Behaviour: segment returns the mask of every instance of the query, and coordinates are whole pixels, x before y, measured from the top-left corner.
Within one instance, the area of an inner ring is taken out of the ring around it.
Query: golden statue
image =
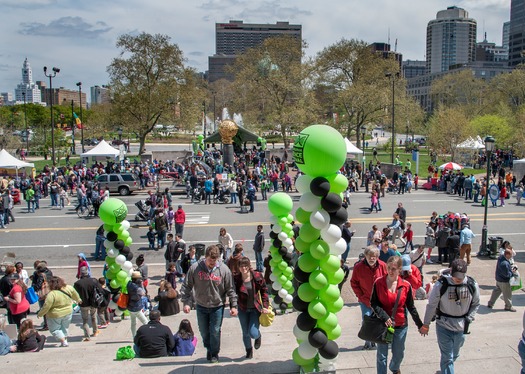
[[[238,130],[238,127],[236,123],[232,120],[227,119],[222,121],[219,126],[219,132],[221,136],[221,140],[223,144],[232,144],[233,142],[233,137],[237,134]]]

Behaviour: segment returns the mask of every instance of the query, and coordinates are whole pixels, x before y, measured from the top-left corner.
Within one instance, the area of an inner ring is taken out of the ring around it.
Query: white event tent
[[[81,157],[84,158],[92,157],[94,160],[98,157],[112,158],[115,159],[120,155],[120,151],[109,144],[104,140],[101,140],[99,144],[90,150],[86,152],[81,154]]]
[[[17,176],[18,174],[18,170],[27,167],[34,168],[34,163],[25,162],[25,161],[17,159],[4,149],[3,148],[0,152],[0,169],[15,169],[16,171]]]

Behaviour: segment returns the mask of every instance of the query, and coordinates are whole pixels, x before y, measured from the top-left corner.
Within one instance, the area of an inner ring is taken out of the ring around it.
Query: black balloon
[[[337,211],[341,208],[342,204],[342,200],[339,194],[331,193],[330,193],[321,199],[321,205],[323,209],[330,213],[333,213]]]
[[[330,184],[328,180],[326,178],[322,177],[316,177],[311,181],[310,185],[310,189],[313,194],[317,196],[324,196],[329,193],[330,188]]]
[[[314,328],[314,329],[310,331],[308,338],[309,344],[316,348],[320,348],[324,346],[328,341],[327,335],[326,334],[322,329],[318,328]]]
[[[328,360],[331,360],[337,357],[339,350],[338,346],[336,342],[332,340],[328,340],[326,344],[323,347],[319,348],[319,354],[324,358]]]
[[[278,239],[274,239],[273,242],[273,246],[277,248],[280,248],[282,245],[282,241]]]
[[[274,298],[274,302],[277,304],[281,304],[283,301],[282,297],[278,295],[277,294]]]
[[[269,237],[272,239],[274,239],[278,238],[278,233],[274,232],[275,231],[270,231]]]
[[[348,214],[347,210],[343,207],[342,207],[333,213],[329,213],[330,217],[330,223],[339,226],[346,222],[348,218]]]
[[[120,254],[123,254],[121,255],[127,256],[130,252],[130,248],[127,246],[125,246],[121,251],[120,249]]]
[[[309,304],[309,302],[306,302],[301,299],[299,299],[301,298],[297,296],[293,298],[292,304],[294,309],[301,312],[307,312]]]
[[[311,317],[308,313],[309,312],[302,312],[297,318],[297,322],[296,322],[299,329],[303,331],[308,331],[312,330],[315,326],[317,322],[317,320]]]
[[[283,311],[287,309],[288,308],[288,304],[284,302],[283,302],[279,304],[281,310],[283,310]]]
[[[275,296],[279,295],[278,294],[278,290],[276,290],[272,288],[271,289],[270,293]]]
[[[131,252],[129,252],[126,256],[127,261],[131,261],[133,258],[133,253]]]
[[[123,241],[119,239],[120,240],[115,241],[114,244],[115,249],[119,250],[119,251],[123,249],[125,245],[124,241]]]
[[[283,246],[282,246],[278,249],[278,253],[282,255],[280,256],[283,256],[287,254],[287,248]]]
[[[293,259],[293,255],[290,253],[285,253],[287,254],[283,255],[283,259],[289,266],[290,264],[290,263]]]
[[[294,276],[297,281],[303,283],[308,282],[309,280],[310,273],[305,272],[302,270],[301,270],[299,266],[296,266],[294,269]]]
[[[107,240],[112,242],[117,240],[118,239],[118,235],[115,232],[111,231],[109,232],[108,233],[106,237]]]

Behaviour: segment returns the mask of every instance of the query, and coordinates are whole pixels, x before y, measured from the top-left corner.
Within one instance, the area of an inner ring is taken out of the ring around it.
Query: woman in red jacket
[[[373,285],[376,280],[377,279],[387,274],[386,265],[383,261],[379,260],[379,249],[375,246],[368,246],[364,252],[365,258],[357,263],[355,264],[350,282],[353,290],[358,299],[362,314],[362,316],[367,315],[371,315],[372,311],[370,301]],[[375,343],[366,341],[363,349],[367,350],[374,347]]]
[[[406,310],[410,313],[419,330],[423,324],[414,305],[413,296],[411,285],[400,277],[400,273],[402,268],[402,259],[398,256],[391,256],[387,262],[387,275],[378,279],[374,284],[371,299],[371,306],[377,316],[384,322],[386,326],[393,326],[395,330],[392,345],[392,359],[389,366],[390,371],[394,374],[400,374],[400,368],[404,355],[405,343],[408,326]],[[377,374],[387,374],[388,344],[378,344],[377,355]],[[400,296],[397,309],[393,311],[398,292],[400,292]]]

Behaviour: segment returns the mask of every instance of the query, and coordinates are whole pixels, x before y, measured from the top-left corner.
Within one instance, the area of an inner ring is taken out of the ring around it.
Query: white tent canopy
[[[121,152],[117,149],[108,144],[105,140],[101,140],[99,144],[92,149],[86,152],[81,154],[81,157],[108,157],[115,158],[119,156]]]
[[[525,174],[525,157],[524,159],[516,160],[513,161],[513,173],[517,180],[517,184],[522,179]]]
[[[349,139],[345,137],[345,141],[347,152],[347,154],[363,154],[363,151],[358,148],[348,140]]]
[[[0,152],[0,168],[7,169],[18,169],[28,167],[34,168],[34,163],[30,163],[20,160],[16,158],[10,154],[4,149],[3,148]]]
[[[476,139],[470,137],[463,142],[457,145],[456,147],[459,148],[473,150],[485,149],[485,146],[483,142],[479,136],[478,135]]]

